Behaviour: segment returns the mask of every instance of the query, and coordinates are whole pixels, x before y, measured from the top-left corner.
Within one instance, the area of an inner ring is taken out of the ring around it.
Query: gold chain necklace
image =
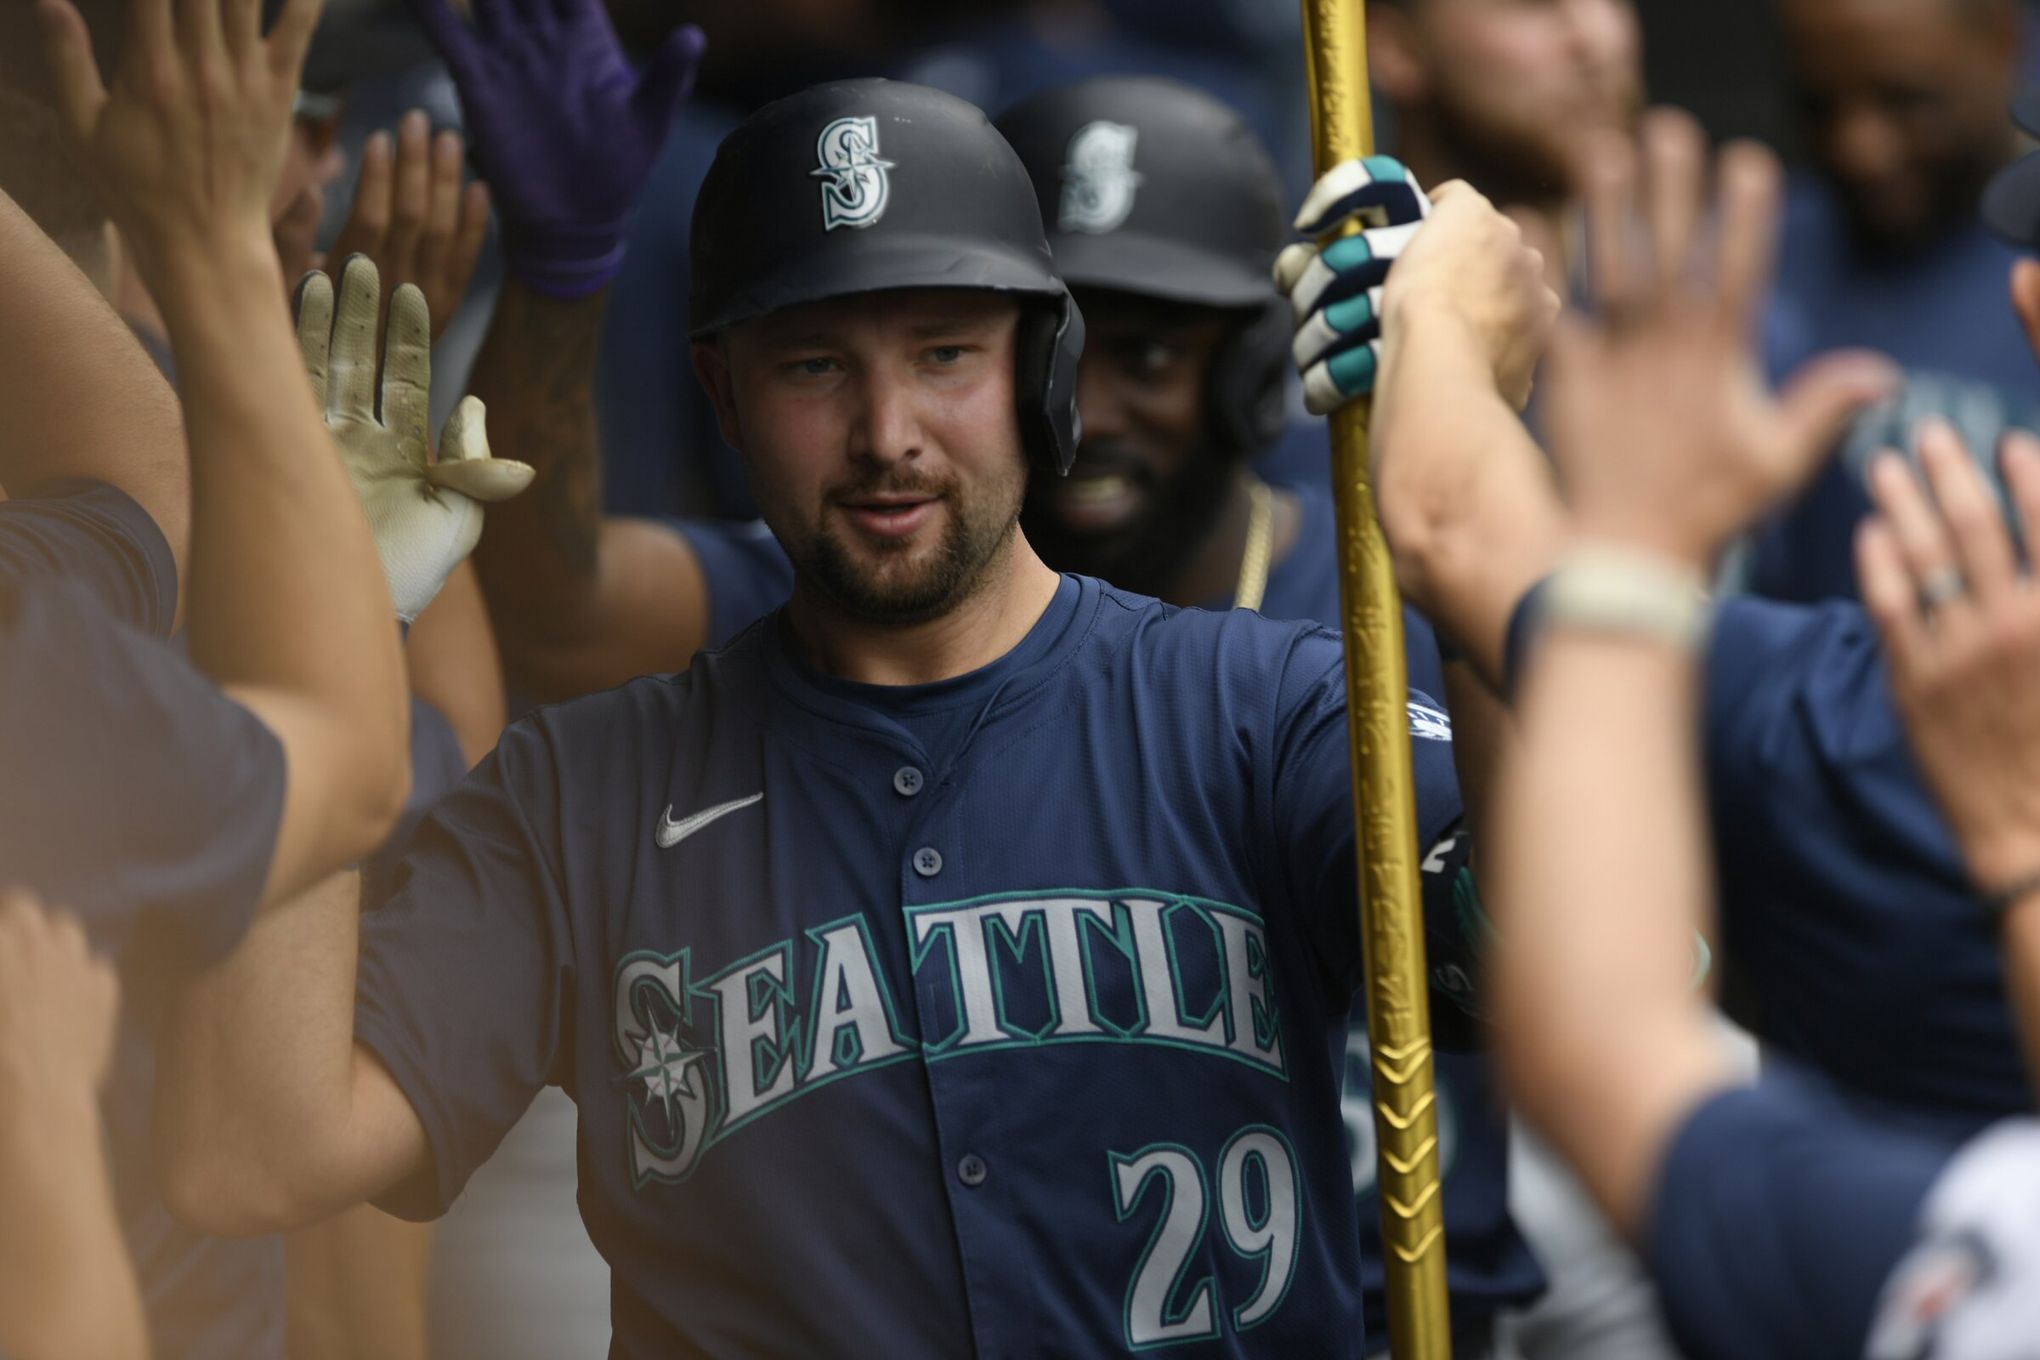
[[[1234,607],[1258,610],[1263,601],[1269,571],[1273,532],[1273,494],[1268,484],[1256,477],[1249,486],[1250,515],[1235,594]]]

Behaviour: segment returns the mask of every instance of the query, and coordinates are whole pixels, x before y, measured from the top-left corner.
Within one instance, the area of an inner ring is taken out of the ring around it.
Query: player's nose
[[[859,399],[849,421],[850,450],[853,457],[885,464],[907,461],[920,456],[926,438],[913,391],[884,373],[869,373],[859,383]]]

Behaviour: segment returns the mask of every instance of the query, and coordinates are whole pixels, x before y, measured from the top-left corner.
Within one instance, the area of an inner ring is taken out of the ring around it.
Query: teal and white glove
[[[1275,286],[1289,298],[1297,327],[1292,356],[1303,379],[1306,408],[1321,416],[1372,392],[1380,359],[1381,288],[1391,265],[1430,213],[1430,200],[1400,161],[1382,155],[1339,164],[1317,181],[1295,219],[1295,230],[1315,241],[1355,220],[1364,230],[1323,245],[1296,243],[1283,249],[1274,266]]]
[[[341,267],[337,316],[333,283],[323,272],[306,275],[296,294],[298,340],[307,373],[351,483],[369,522],[398,616],[409,623],[435,598],[450,573],[473,549],[482,531],[482,502],[502,501],[527,488],[535,474],[530,465],[489,456],[482,403],[471,395],[462,400],[441,431],[441,460],[433,462],[429,438],[430,318],[422,293],[409,283],[399,287],[390,298],[378,403],[375,347],[380,279],[373,262],[356,254]]]

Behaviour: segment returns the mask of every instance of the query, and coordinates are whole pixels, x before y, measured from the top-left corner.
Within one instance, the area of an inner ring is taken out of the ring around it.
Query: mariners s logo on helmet
[[[876,223],[884,213],[889,195],[889,172],[894,163],[880,158],[876,122],[872,116],[847,116],[830,121],[817,138],[818,168],[809,173],[822,181],[825,231],[844,226],[863,228]]]
[[[1068,146],[1058,221],[1060,230],[1103,234],[1118,228],[1130,214],[1141,175],[1132,168],[1138,132],[1137,127],[1101,120],[1087,124],[1074,134]]]

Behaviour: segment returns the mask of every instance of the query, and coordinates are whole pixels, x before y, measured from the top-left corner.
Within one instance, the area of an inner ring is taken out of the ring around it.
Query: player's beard
[[[832,500],[894,493],[939,497],[946,511],[940,539],[929,549],[917,539],[899,543],[854,545],[829,527],[826,517],[810,527],[797,543],[783,542],[797,573],[842,612],[867,623],[904,627],[946,615],[984,588],[1011,550],[1026,476],[1022,467],[972,496],[953,479],[941,480],[879,469],[831,491]]]
[[[1225,503],[1239,455],[1206,436],[1188,450],[1180,467],[1165,481],[1156,483],[1145,460],[1113,457],[1109,446],[1101,450],[1104,462],[1147,481],[1148,496],[1137,518],[1119,531],[1101,534],[1069,532],[1063,528],[1052,507],[1052,484],[1045,480],[1036,487],[1036,507],[1025,520],[1029,543],[1046,563],[1058,570],[1093,576],[1132,593],[1164,597],[1203,544]]]

